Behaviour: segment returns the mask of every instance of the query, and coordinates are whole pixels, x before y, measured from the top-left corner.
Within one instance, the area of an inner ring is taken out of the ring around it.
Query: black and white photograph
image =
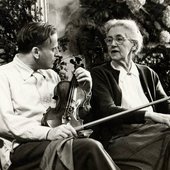
[[[170,170],[170,0],[0,0],[0,170]]]

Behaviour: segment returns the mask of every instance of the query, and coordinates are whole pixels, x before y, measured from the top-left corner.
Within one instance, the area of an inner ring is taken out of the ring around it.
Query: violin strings
[[[71,104],[74,93],[74,92],[76,85],[76,80],[74,76],[71,81],[70,88],[70,89],[67,102],[64,114],[66,118],[68,116],[66,116],[68,112],[70,111],[68,110],[70,105]]]

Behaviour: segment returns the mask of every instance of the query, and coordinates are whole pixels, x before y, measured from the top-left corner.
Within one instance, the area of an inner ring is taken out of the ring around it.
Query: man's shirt
[[[13,61],[7,64],[0,67],[0,137],[6,138],[5,146],[7,151],[11,150],[12,144],[13,139],[39,140],[46,139],[46,135],[50,128],[50,127],[41,126],[41,120],[43,116],[43,113],[45,113],[49,106],[55,107],[55,101],[53,98],[54,88],[60,80],[59,76],[51,69],[47,70],[39,70],[35,72],[21,61],[16,55]]]

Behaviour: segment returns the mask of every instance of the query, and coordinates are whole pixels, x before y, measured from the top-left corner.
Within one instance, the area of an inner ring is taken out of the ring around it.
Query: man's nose
[[[58,48],[55,50],[54,56],[56,57],[60,56],[60,52]]]

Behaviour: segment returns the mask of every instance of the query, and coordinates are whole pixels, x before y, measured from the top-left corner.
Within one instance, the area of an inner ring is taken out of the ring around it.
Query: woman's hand
[[[76,69],[74,73],[78,83],[79,83],[80,88],[81,88],[87,92],[85,93],[90,93],[92,88],[92,80],[90,72],[81,67],[80,67]]]
[[[154,121],[154,122],[161,123],[168,125],[169,128],[170,126],[170,115],[166,114],[159,113],[155,112],[146,112],[145,115],[145,117],[150,119]]]
[[[49,140],[55,140],[65,138],[71,137],[73,136],[77,136],[77,133],[74,128],[70,125],[67,125],[63,124],[61,125],[56,127],[49,130],[49,133],[48,131],[46,139]]]

